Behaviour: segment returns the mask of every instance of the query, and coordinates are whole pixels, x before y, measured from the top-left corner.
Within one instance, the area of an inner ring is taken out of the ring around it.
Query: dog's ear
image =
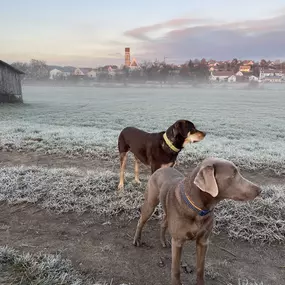
[[[206,192],[212,196],[212,197],[216,197],[218,195],[219,189],[218,191],[218,186],[215,177],[214,170],[214,166],[212,165],[208,165],[203,167],[202,167],[197,174],[194,180],[194,184],[200,189],[205,192]]]
[[[190,131],[185,121],[178,121],[174,124],[173,131],[174,137],[176,137],[179,133],[182,137],[186,138],[188,134],[189,130]]]

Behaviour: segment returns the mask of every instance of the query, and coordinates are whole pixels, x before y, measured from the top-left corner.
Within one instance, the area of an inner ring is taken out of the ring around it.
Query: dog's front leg
[[[196,240],[196,255],[197,260],[196,264],[197,274],[197,285],[204,285],[205,283],[204,278],[205,260],[207,250],[208,246],[208,239],[204,237],[202,237]]]
[[[182,285],[180,278],[180,265],[182,250],[183,243],[181,240],[177,240],[173,238],[172,239],[172,246],[171,244],[172,250],[172,257],[171,276],[171,285]]]

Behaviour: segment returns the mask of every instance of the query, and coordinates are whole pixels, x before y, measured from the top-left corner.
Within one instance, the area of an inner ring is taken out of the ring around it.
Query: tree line
[[[15,62],[11,64],[13,67],[24,72],[26,78],[39,79],[48,79],[49,77],[49,71],[48,66],[45,61],[38,60],[34,59],[31,59],[28,63],[26,62]]]
[[[111,65],[115,72],[111,77],[108,71],[108,65],[97,69],[97,80],[102,81],[110,80],[121,81],[133,80],[136,81],[156,81],[165,82],[167,81],[185,80],[199,83],[208,81],[210,76],[209,63],[205,58],[201,59],[191,59],[185,63],[179,66],[171,64],[168,64],[164,61],[153,61],[155,62],[145,61],[140,64],[140,69],[135,69],[131,70],[129,67],[125,66],[120,70],[116,65]],[[45,61],[31,59],[28,63],[22,62],[15,62],[11,65],[25,73],[25,78],[29,79],[44,80],[49,78],[49,68]],[[215,68],[216,70],[223,71],[230,71],[234,73],[237,73],[243,63],[236,58],[231,61],[225,62],[219,62]],[[263,59],[258,63],[254,63],[251,67],[251,73],[258,77],[261,69],[262,68],[266,69],[272,66],[272,62]],[[285,62],[278,62],[274,64],[274,68],[285,70]],[[70,76],[69,80],[76,80],[76,76]],[[62,80],[64,78],[59,77],[58,80]]]

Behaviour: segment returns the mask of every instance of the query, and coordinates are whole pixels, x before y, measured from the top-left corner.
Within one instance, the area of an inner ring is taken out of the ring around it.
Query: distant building
[[[90,68],[76,68],[73,73],[73,75],[78,76],[85,77],[83,76],[88,76],[88,73],[92,71],[94,69]]]
[[[209,78],[211,80],[209,81],[226,82],[234,82],[236,81],[236,77],[233,73],[232,71],[212,71]]]
[[[109,66],[107,70],[108,70],[108,76],[110,77],[114,77],[116,73],[114,69],[110,66]]]
[[[62,70],[61,70],[57,68],[50,70],[49,75],[49,79],[54,80],[57,78],[58,78],[63,75],[63,74]]]
[[[264,77],[271,76],[282,76],[284,75],[282,71],[281,70],[271,69],[263,69],[261,70]]]
[[[140,69],[140,67],[135,58],[133,58],[131,62],[129,67],[130,67],[131,70],[138,69]]]
[[[23,102],[22,93],[21,77],[24,73],[5,62],[0,60],[0,102]]]
[[[242,65],[245,66],[250,66],[254,65],[254,62],[251,60],[246,60],[242,62]]]
[[[243,76],[244,74],[240,71],[239,71],[234,75],[239,76]]]
[[[94,80],[97,76],[97,72],[93,69],[87,73],[87,76],[90,78],[94,78]]]
[[[127,47],[125,49],[125,66],[128,66],[129,67],[131,62],[130,61],[130,49],[131,48]]]
[[[250,76],[249,77],[249,81],[258,81],[259,79],[259,78],[253,75],[252,75]]]
[[[227,81],[230,82],[236,82],[237,80],[236,76],[234,75],[230,75],[232,76],[228,77]]]
[[[274,69],[265,69],[261,68],[260,70],[260,74],[259,79],[260,80],[264,82],[281,82],[283,81],[283,77],[284,75],[282,71]]]
[[[251,70],[251,66],[249,65],[242,65],[239,67],[239,71],[244,72],[250,72]]]
[[[71,67],[67,67],[53,66],[55,67],[50,67],[49,75],[49,79],[52,80],[54,80],[60,78],[65,79],[69,76],[74,72],[75,68]]]
[[[282,79],[282,76],[267,76],[266,77],[265,76],[263,80],[264,82],[279,83],[283,81]]]

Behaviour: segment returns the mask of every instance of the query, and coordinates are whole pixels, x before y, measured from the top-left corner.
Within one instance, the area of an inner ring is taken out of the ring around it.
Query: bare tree
[[[263,58],[260,62],[260,66],[263,68],[268,67],[268,64],[266,60],[264,59]]]
[[[207,60],[204,58],[203,58],[200,63],[201,65],[206,66],[207,64]]]
[[[29,68],[29,67],[28,63],[22,62],[14,62],[10,65],[17,69],[25,73],[27,73]]]
[[[49,74],[47,65],[45,61],[38,60],[32,59],[31,58],[29,65],[29,74],[31,78],[38,79],[44,79],[48,78],[48,74]]]

